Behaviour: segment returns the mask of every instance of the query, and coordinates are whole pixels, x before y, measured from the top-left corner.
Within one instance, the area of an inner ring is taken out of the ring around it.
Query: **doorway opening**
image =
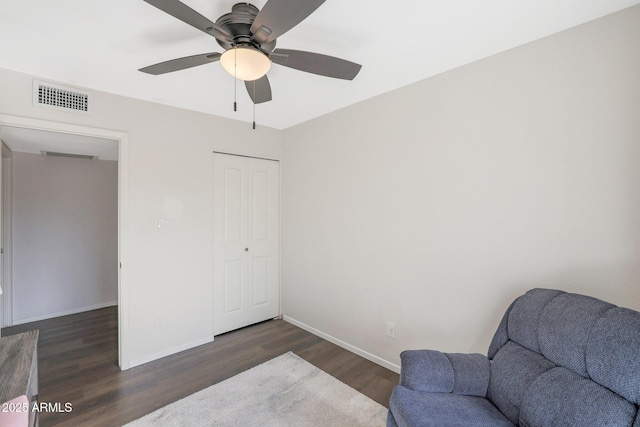
[[[118,331],[119,365],[121,369],[128,369],[130,365],[127,356],[127,338],[125,279],[123,266],[126,250],[126,211],[125,207],[127,134],[122,132],[26,118],[0,115],[0,136],[6,145],[3,163],[13,169],[13,176],[17,171],[16,166],[33,165],[44,165],[64,168],[59,176],[68,176],[68,169],[79,168],[85,170],[93,160],[80,160],[77,156],[96,157],[103,160],[90,164],[99,172],[92,172],[92,178],[67,177],[67,182],[75,183],[68,193],[61,189],[38,188],[38,181],[29,188],[35,188],[41,199],[52,190],[49,202],[59,206],[49,216],[40,214],[36,221],[51,221],[50,234],[41,238],[60,239],[60,245],[67,245],[69,254],[80,261],[76,266],[75,277],[85,274],[106,274],[105,280],[110,283],[109,290],[101,289],[89,291],[76,304],[79,311],[118,304]],[[12,243],[17,237],[6,230],[16,230],[16,224],[11,225],[11,216],[6,214],[1,222],[3,231],[3,259],[13,259],[0,275],[3,292],[2,299],[2,326],[11,326],[15,318],[20,322],[38,320],[37,315],[31,318],[24,313],[38,313],[24,309],[25,291],[21,295],[22,308],[17,311],[13,304],[16,300],[13,273],[27,271],[23,266],[17,265]],[[78,179],[91,179],[99,186],[103,176],[113,177],[117,176],[116,189],[104,189],[111,195],[100,196],[104,207],[111,212],[108,219],[90,221],[82,218],[82,209],[88,216],[101,211],[87,204],[88,192],[84,182],[76,183]],[[96,252],[107,247],[117,253],[99,257],[100,261],[91,260],[84,263],[103,262],[102,265],[82,266],[83,257],[78,252],[73,256],[73,251],[82,250],[82,239],[92,238],[94,232],[97,238],[104,238],[105,234],[100,234],[101,227],[105,230],[115,230],[115,235],[107,236],[111,241],[91,245]],[[57,262],[72,266],[71,260],[52,252],[50,261],[45,251],[40,257],[48,264],[49,271],[55,271]],[[11,178],[5,171],[1,175],[10,181],[3,180],[2,185],[5,195],[12,193]],[[28,228],[33,226],[21,219],[19,225],[28,231],[18,236],[30,235],[32,239],[38,234]],[[46,308],[54,316],[67,314],[73,314],[74,310],[55,309],[56,305],[52,303],[53,308]],[[12,198],[3,197],[2,211],[10,212]],[[55,234],[56,224],[65,224],[69,226],[65,233]],[[72,289],[65,289],[60,293],[61,300],[76,292]],[[21,183],[31,180],[24,168],[21,172]],[[74,205],[77,201],[81,209],[63,209],[63,205]],[[55,251],[55,244],[49,244],[47,251]],[[83,228],[84,237],[74,234]],[[63,215],[72,215],[64,219],[55,217]],[[113,270],[105,267],[105,262],[112,266]],[[56,156],[48,159],[42,155]],[[108,227],[100,224],[111,223]],[[90,304],[96,298],[96,304]],[[117,284],[113,286],[114,278]]]

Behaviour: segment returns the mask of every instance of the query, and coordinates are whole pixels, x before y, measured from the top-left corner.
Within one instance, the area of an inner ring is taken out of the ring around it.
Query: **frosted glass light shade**
[[[243,81],[251,81],[256,80],[264,76],[269,70],[271,66],[271,61],[267,56],[255,48],[249,47],[237,47],[225,51],[221,56],[220,61],[224,69],[231,75]]]

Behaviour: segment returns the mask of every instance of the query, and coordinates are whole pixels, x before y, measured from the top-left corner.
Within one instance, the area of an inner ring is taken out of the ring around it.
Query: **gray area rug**
[[[328,426],[373,427],[386,425],[386,408],[295,355],[289,352],[160,409],[126,425],[126,427],[189,426],[294,427]]]

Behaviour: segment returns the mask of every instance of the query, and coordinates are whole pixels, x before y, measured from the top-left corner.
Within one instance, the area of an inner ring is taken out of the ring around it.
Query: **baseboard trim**
[[[132,361],[126,369],[128,369],[163,358],[198,346],[210,343],[214,341],[214,337],[211,337],[191,342],[169,349],[150,355],[139,358]]]
[[[70,310],[61,312],[53,313],[41,316],[37,316],[28,318],[20,319],[13,319],[12,326],[33,322],[50,319],[58,317],[80,313],[108,307],[117,306],[119,302],[115,301],[108,302],[99,304]]]
[[[358,355],[368,360],[386,368],[397,373],[400,373],[400,366],[379,357],[339,339],[301,322],[286,315],[282,315],[283,320],[309,332]]]

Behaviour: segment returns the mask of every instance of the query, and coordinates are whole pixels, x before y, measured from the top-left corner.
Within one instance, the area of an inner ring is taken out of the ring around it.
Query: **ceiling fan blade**
[[[255,81],[245,81],[245,86],[254,104],[258,104],[270,101],[272,100],[272,96],[270,84],[268,79],[266,75]]]
[[[311,52],[286,49],[275,49],[271,58],[273,62],[287,67],[324,76],[348,80],[353,80],[359,72],[362,66],[352,62],[338,58]]]
[[[225,40],[230,41],[234,38],[226,29],[221,27],[183,3],[177,0],[143,0],[146,2],[188,24],[210,35]]]
[[[221,54],[216,52],[211,53],[201,54],[166,61],[139,69],[139,71],[150,74],[155,75],[163,74],[193,67],[217,61],[220,59]]]
[[[295,26],[306,18],[325,2],[325,0],[268,0],[253,22],[250,31],[254,35],[253,39],[259,44],[271,42]]]

